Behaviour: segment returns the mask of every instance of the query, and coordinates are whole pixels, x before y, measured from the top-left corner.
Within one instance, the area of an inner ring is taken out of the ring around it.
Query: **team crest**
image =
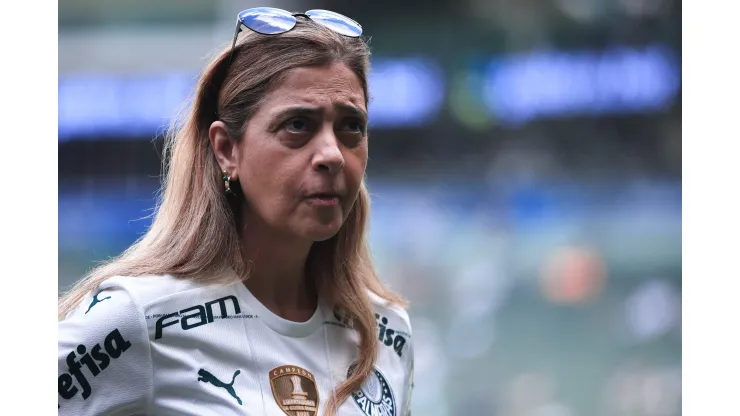
[[[395,416],[397,413],[394,395],[391,387],[384,375],[375,367],[370,375],[359,391],[352,392],[352,399],[365,416]],[[348,378],[352,373],[356,364],[352,364],[348,371]]]
[[[285,365],[272,369],[269,374],[271,387],[274,398],[279,406],[287,416],[314,416],[318,414],[319,400],[318,392],[313,374],[307,370],[296,366]]]

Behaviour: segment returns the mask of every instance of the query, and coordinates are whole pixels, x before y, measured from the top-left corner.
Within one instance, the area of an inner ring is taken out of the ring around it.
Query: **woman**
[[[268,7],[240,12],[233,47],[223,51],[204,70],[185,121],[168,140],[165,188],[150,231],[116,260],[94,271],[61,299],[59,331],[59,412],[66,415],[131,414],[174,415],[409,415],[413,365],[410,324],[402,299],[389,291],[376,276],[365,240],[370,199],[363,180],[368,156],[367,119],[369,51],[357,22],[332,12],[312,11],[297,15]],[[236,36],[244,25],[246,29],[236,45]]]

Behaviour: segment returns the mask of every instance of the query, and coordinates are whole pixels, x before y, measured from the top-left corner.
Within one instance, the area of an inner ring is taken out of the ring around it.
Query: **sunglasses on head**
[[[307,18],[340,34],[350,37],[359,37],[363,34],[361,25],[352,19],[338,13],[326,10],[316,9],[294,14],[285,10],[269,7],[258,7],[245,10],[238,14],[235,32],[232,44],[229,63],[232,61],[237,38],[242,29],[242,25],[260,34],[269,35],[281,34],[292,30],[296,25],[298,16]]]

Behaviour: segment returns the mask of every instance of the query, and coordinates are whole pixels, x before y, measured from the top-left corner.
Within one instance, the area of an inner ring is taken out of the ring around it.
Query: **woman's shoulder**
[[[376,320],[378,321],[378,325],[391,326],[397,328],[396,332],[406,333],[410,337],[412,330],[409,314],[405,308],[382,297],[372,291],[368,291],[371,301],[376,312]]]
[[[213,292],[229,291],[228,286],[223,279],[218,283],[209,283],[217,279],[185,279],[170,275],[143,275],[141,276],[113,276],[106,279],[85,295],[77,307],[65,316],[64,320],[77,316],[90,314],[92,309],[106,302],[111,305],[117,303],[117,307],[100,308],[96,310],[97,314],[106,314],[105,319],[118,319],[127,320],[135,317],[130,311],[137,311],[140,315],[147,309],[159,303],[168,303],[179,298],[197,298],[201,294],[206,298]]]
[[[203,283],[193,279],[182,279],[167,275],[145,276],[116,276],[106,279],[87,293],[75,308],[58,323],[58,346],[60,414],[106,414],[123,409],[134,409],[135,413],[148,414],[147,406],[151,403],[153,367],[150,348],[151,333],[154,329],[158,311],[176,312],[201,299],[222,298],[230,296],[234,291],[230,284]],[[125,395],[119,392],[126,389]]]
[[[106,414],[126,408],[136,412],[147,413],[147,406],[150,401],[152,388],[151,381],[152,368],[148,332],[141,308],[131,293],[131,287],[126,280],[111,278],[91,290],[72,311],[58,323],[58,334],[59,414],[69,415],[82,414]]]
[[[217,279],[218,276],[206,276],[202,279],[190,278],[182,278],[171,275],[146,275],[142,276],[115,276],[108,279],[99,285],[98,291],[109,290],[117,290],[125,292],[134,303],[138,304],[141,308],[161,302],[168,302],[174,298],[183,297],[193,298],[198,297],[200,292],[206,297],[212,292],[229,291],[229,287],[237,280]]]

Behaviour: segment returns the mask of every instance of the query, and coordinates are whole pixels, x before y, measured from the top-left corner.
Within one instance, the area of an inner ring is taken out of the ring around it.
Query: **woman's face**
[[[337,233],[354,204],[364,176],[368,154],[367,132],[367,112],[364,92],[357,76],[342,63],[324,67],[298,68],[291,71],[280,85],[268,94],[259,109],[248,122],[244,136],[230,151],[232,157],[226,168],[233,179],[238,179],[246,199],[246,226],[258,220],[273,231],[313,241],[327,240]]]

